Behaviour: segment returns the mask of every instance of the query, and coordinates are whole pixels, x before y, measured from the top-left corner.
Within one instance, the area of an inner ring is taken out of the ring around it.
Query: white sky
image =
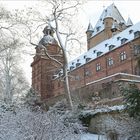
[[[128,0],[130,1],[124,0],[126,1],[120,0],[87,0],[87,3],[83,5],[79,14],[79,21],[82,25],[84,29],[83,33],[83,35],[86,30],[89,22],[90,21],[94,27],[98,19],[102,12],[104,7],[106,8],[106,7],[114,2],[114,3],[120,12],[122,16],[123,16],[126,21],[129,16],[134,24],[140,21],[140,1],[138,0]],[[0,5],[2,5],[8,8],[9,9],[13,9],[17,8],[22,9],[29,6],[34,7],[38,10],[40,11],[41,10],[43,5],[39,2],[41,1],[33,0],[35,1],[31,0],[0,0]],[[31,69],[30,64],[32,60],[29,60],[25,67],[25,72],[27,73],[27,77],[30,82],[31,82]]]

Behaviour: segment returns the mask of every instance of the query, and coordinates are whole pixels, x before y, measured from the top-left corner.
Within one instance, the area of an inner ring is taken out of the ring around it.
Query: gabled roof
[[[115,20],[116,20],[117,23],[122,23],[126,24],[125,20],[124,19],[117,8],[114,4],[115,3],[112,4],[105,9],[103,11],[100,17],[95,26],[93,30],[94,30],[93,34],[91,35],[93,36],[104,30],[104,26],[103,22],[105,18],[110,17],[111,17]],[[100,28],[100,30],[97,30],[97,28]]]

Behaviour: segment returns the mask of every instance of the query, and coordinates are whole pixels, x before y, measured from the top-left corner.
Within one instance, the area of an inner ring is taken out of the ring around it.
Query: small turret
[[[92,26],[90,22],[89,24],[86,32],[87,36],[87,40],[89,40],[91,38],[92,34],[94,31]]]
[[[133,24],[131,18],[130,20],[130,16],[127,21],[127,27],[134,25]]]

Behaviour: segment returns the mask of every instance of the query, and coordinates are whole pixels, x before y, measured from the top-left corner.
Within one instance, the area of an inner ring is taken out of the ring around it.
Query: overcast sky
[[[87,0],[87,3],[82,6],[80,14],[81,16],[81,22],[85,28],[86,28],[89,21],[94,25],[95,24],[104,8],[108,6],[114,2],[117,7],[124,18],[126,21],[128,17],[128,16],[132,19],[133,23],[140,21],[140,1],[138,0],[119,0]],[[24,8],[29,6],[36,7],[36,9],[41,9],[41,6],[43,6],[40,1],[36,0],[0,0],[0,3],[10,9],[20,8],[18,9]]]
[[[84,34],[86,30],[88,25],[89,21],[91,22],[93,26],[95,25],[104,8],[105,8],[114,2],[114,3],[126,21],[129,16],[134,24],[140,21],[140,1],[138,0],[128,1],[118,0],[88,0],[86,4],[83,5],[80,11],[79,16],[79,20],[82,25],[84,30],[83,32]],[[9,9],[13,9],[17,8],[22,9],[26,7],[31,6],[36,8],[36,10],[38,10],[42,9],[43,4],[39,2],[41,1],[33,0],[35,1],[29,0],[9,0],[0,0],[0,4],[1,4]],[[31,81],[31,69],[30,64],[32,60],[30,62],[29,60],[27,64],[26,65],[25,70],[27,74],[28,80]]]

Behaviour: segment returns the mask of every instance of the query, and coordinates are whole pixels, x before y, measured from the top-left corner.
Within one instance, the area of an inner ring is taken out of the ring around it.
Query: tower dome
[[[43,31],[44,35],[43,37],[39,42],[39,46],[43,45],[44,46],[46,47],[48,44],[55,45],[57,45],[58,44],[56,40],[53,36],[54,32],[53,28],[50,26],[46,26]]]

